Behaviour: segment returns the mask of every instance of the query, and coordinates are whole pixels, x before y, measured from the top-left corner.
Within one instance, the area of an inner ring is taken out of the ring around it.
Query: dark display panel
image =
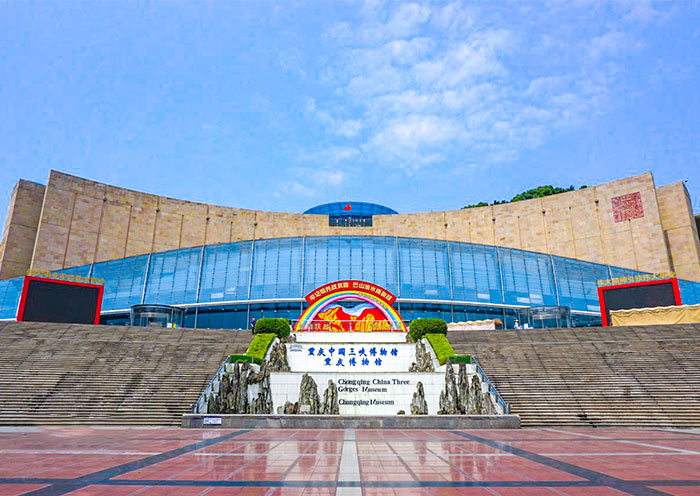
[[[18,320],[40,322],[73,323],[94,324],[98,315],[102,288],[98,286],[75,284],[68,284],[63,282],[28,278],[26,289],[26,295],[23,299],[23,305],[18,316]]]
[[[663,282],[664,283],[628,286],[616,288],[604,289],[603,294],[604,305],[608,324],[610,321],[610,310],[657,307],[662,306],[672,306],[678,304],[672,282]]]

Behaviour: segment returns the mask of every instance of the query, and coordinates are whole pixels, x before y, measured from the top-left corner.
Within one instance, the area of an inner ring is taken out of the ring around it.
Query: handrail
[[[225,365],[230,362],[228,356],[222,363],[216,372],[199,398],[194,404],[192,409],[192,413],[196,414],[209,413],[204,411],[204,409],[208,402],[209,394],[213,391],[215,386],[219,384],[221,375],[225,372]]]
[[[476,365],[476,371],[481,377],[483,382],[485,382],[489,387],[489,392],[493,394],[496,398],[497,403],[503,408],[503,414],[510,414],[510,407],[509,403],[504,400],[487,375],[476,358],[472,355],[470,363]]]

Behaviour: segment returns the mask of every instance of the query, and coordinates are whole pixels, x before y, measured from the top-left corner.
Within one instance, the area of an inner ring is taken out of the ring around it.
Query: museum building
[[[449,322],[501,318],[509,328],[524,308],[561,307],[569,309],[573,326],[600,325],[598,286],[671,273],[678,277],[682,304],[700,303],[700,239],[689,196],[682,182],[656,187],[651,173],[538,199],[450,211],[401,214],[385,206],[359,202],[337,202],[314,207],[301,214],[258,211],[203,204],[137,192],[52,171],[46,185],[20,180],[13,190],[0,246],[0,319],[15,320],[25,273],[48,272],[104,280],[101,323],[126,324],[133,304],[164,304],[184,308],[186,327],[244,329],[252,317],[281,317],[296,321],[308,304],[303,296],[325,283],[350,279],[368,281],[387,289],[397,297],[394,306],[405,320],[437,316]]]

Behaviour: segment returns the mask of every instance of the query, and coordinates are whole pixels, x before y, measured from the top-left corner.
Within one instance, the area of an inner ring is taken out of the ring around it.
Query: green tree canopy
[[[543,185],[523,192],[516,195],[510,200],[496,200],[489,205],[495,205],[514,202],[536,198],[540,198],[548,196],[575,190],[575,187],[572,185],[567,188],[559,187],[555,187],[551,185]],[[486,206],[490,204],[484,201],[466,206],[462,208],[472,208]],[[584,185],[578,189],[584,189],[588,187]]]

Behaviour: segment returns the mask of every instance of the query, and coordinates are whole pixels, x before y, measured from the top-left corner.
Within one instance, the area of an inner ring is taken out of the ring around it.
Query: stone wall
[[[698,236],[697,224],[693,214],[689,196],[683,184],[679,183],[663,186],[657,189],[657,195],[664,234],[669,249],[672,266],[671,268],[684,278],[700,282],[700,240]]]
[[[12,193],[0,245],[0,280],[24,275],[31,265],[33,251],[46,187],[43,185],[24,180],[20,180],[16,185]]]
[[[576,191],[521,202],[453,211],[375,216],[372,227],[330,227],[326,216],[257,211],[209,205],[136,192],[52,171],[45,191],[40,218],[33,216],[33,225],[18,212],[37,212],[38,184],[35,193],[14,197],[6,224],[27,226],[25,236],[31,237],[32,228],[37,232],[32,254],[27,241],[17,244],[17,249],[0,257],[0,275],[7,278],[24,272],[28,258],[34,270],[53,270],[142,254],[195,246],[258,239],[298,236],[362,235],[415,237],[478,243],[534,251],[649,272],[676,271],[679,277],[700,281],[700,249],[688,195],[681,182],[656,189],[651,172]]]

